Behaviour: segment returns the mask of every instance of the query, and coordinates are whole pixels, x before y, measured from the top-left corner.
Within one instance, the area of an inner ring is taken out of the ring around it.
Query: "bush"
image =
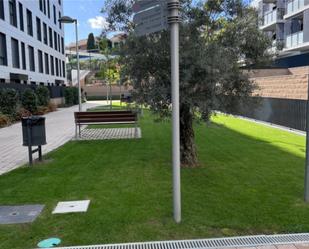
[[[0,127],[4,127],[9,125],[11,122],[10,117],[7,115],[0,113]]]
[[[0,89],[0,111],[3,115],[4,114],[11,116],[14,116],[16,113],[19,97],[18,99],[18,93],[16,90],[8,88],[3,88],[5,89]]]
[[[48,109],[50,113],[51,112],[57,111],[57,105],[53,103],[50,102],[48,105]]]
[[[21,120],[22,118],[31,116],[31,112],[22,107],[20,108],[19,109],[15,117],[15,120]]]
[[[49,111],[48,107],[44,106],[38,106],[37,111],[35,114],[38,115],[43,115],[49,112]]]
[[[27,89],[22,93],[22,97],[21,99],[22,105],[25,109],[29,111],[33,114],[37,112],[38,108],[38,100],[37,96],[33,90],[31,89]]]
[[[49,103],[50,99],[50,93],[47,87],[43,86],[38,86],[36,90],[35,89],[36,96],[37,94],[38,104],[39,106],[43,106],[47,107]]]
[[[65,89],[64,93],[65,101],[66,105],[74,105],[78,104],[78,88],[72,87],[68,87],[66,88]]]

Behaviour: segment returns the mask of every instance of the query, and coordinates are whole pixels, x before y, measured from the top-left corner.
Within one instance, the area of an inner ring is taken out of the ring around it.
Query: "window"
[[[38,50],[38,62],[39,72],[42,73],[43,73],[43,54],[41,50]]]
[[[33,71],[34,73],[35,69],[35,65],[34,52],[34,48],[32,46],[28,46],[29,57],[29,61],[30,71]]]
[[[49,45],[52,49],[53,47],[53,33],[51,28],[49,26]]]
[[[66,62],[62,61],[62,71],[63,75],[61,76],[65,77],[65,63]]]
[[[37,16],[36,20],[36,24],[37,34],[37,38],[40,42],[42,40],[41,27],[41,22],[39,18]]]
[[[17,40],[13,38],[11,38],[11,45],[12,61],[12,66],[15,68],[20,68],[19,53],[19,47],[18,40]]]
[[[47,6],[48,18],[50,18],[50,0],[47,0]]]
[[[6,36],[2,33],[0,33],[0,65],[5,66],[7,66],[7,53],[6,40]]]
[[[61,5],[61,0],[58,0],[59,5]]]
[[[43,38],[44,44],[48,45],[47,31],[47,27],[46,23],[43,23]]]
[[[58,51],[60,52],[61,51],[60,42],[60,35],[58,33]]]
[[[29,35],[33,36],[33,30],[32,17],[32,13],[31,11],[27,9],[27,31]]]
[[[43,13],[43,0],[39,0],[39,8]]]
[[[59,76],[59,69],[58,60],[59,59],[55,58],[55,62],[56,72],[56,76]]]
[[[57,41],[57,34],[54,30],[54,46],[55,50],[58,50]]]
[[[54,20],[54,24],[57,24],[56,15],[56,8],[54,4],[53,6],[53,12]]]
[[[9,0],[9,10],[10,20],[10,24],[16,27],[17,27],[17,22],[16,7],[16,1],[14,0]]]
[[[0,0],[0,19],[4,19],[3,20],[5,19],[4,12],[4,5],[3,0]]]
[[[61,12],[59,11],[58,15],[59,19],[58,20],[61,18]],[[62,25],[60,21],[57,22],[59,22],[59,27],[61,30],[62,26]]]
[[[23,10],[23,6],[20,2],[19,5],[19,16],[20,28],[23,32],[24,30],[24,25]]]
[[[21,44],[21,49],[22,63],[22,69],[26,70],[26,58],[25,49],[25,45],[22,41]]]
[[[50,56],[51,72],[51,75],[54,75],[54,60],[53,56]]]
[[[61,41],[62,53],[62,54],[66,53],[63,51],[65,50],[64,45],[64,39],[65,38],[61,37]]]
[[[45,16],[46,14],[46,2],[47,1],[43,0],[43,9]]]
[[[49,74],[49,57],[47,53],[44,54],[45,58],[45,73],[48,74]]]

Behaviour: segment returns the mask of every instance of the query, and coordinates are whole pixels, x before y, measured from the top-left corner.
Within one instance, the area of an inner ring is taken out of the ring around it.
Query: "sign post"
[[[308,203],[309,201],[309,78],[308,80],[308,94],[306,106],[306,155],[305,172],[304,197],[304,201]]]
[[[179,0],[139,0],[133,6],[133,11],[136,13],[133,20],[136,25],[135,34],[141,36],[167,29],[168,24],[170,25],[171,51],[171,80],[172,102],[172,144],[173,150],[172,154],[173,174],[173,205],[174,219],[176,223],[181,223],[181,197],[180,174],[180,118],[179,95],[179,42],[180,4]]]

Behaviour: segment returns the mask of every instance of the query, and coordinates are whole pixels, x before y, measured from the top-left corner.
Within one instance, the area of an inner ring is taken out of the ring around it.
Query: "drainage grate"
[[[168,241],[154,242],[136,243],[114,244],[87,246],[64,247],[56,248],[61,249],[197,249],[231,247],[250,247],[268,245],[300,243],[309,243],[309,233],[303,233],[299,234],[293,234],[271,235],[260,235],[254,236],[234,237],[224,238],[208,239],[190,240]]]

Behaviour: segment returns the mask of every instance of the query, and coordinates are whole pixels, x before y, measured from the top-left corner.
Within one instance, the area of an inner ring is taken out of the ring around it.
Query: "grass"
[[[52,161],[31,168],[23,167],[0,177],[0,203],[4,205],[25,204],[46,204],[44,211],[34,223],[22,225],[0,225],[0,249],[34,248],[39,240],[55,236],[61,238],[63,246],[158,240],[181,239],[268,233],[293,232],[309,231],[309,206],[303,203],[304,148],[305,138],[294,134],[226,116],[215,116],[211,125],[195,125],[200,167],[195,169],[182,169],[182,200],[183,222],[177,226],[172,220],[171,168],[171,123],[156,123],[146,112],[141,124],[143,138],[138,140],[125,140],[78,142],[70,142],[45,157]],[[87,213],[56,215],[50,214],[58,201],[78,200],[91,199],[91,204]]]

